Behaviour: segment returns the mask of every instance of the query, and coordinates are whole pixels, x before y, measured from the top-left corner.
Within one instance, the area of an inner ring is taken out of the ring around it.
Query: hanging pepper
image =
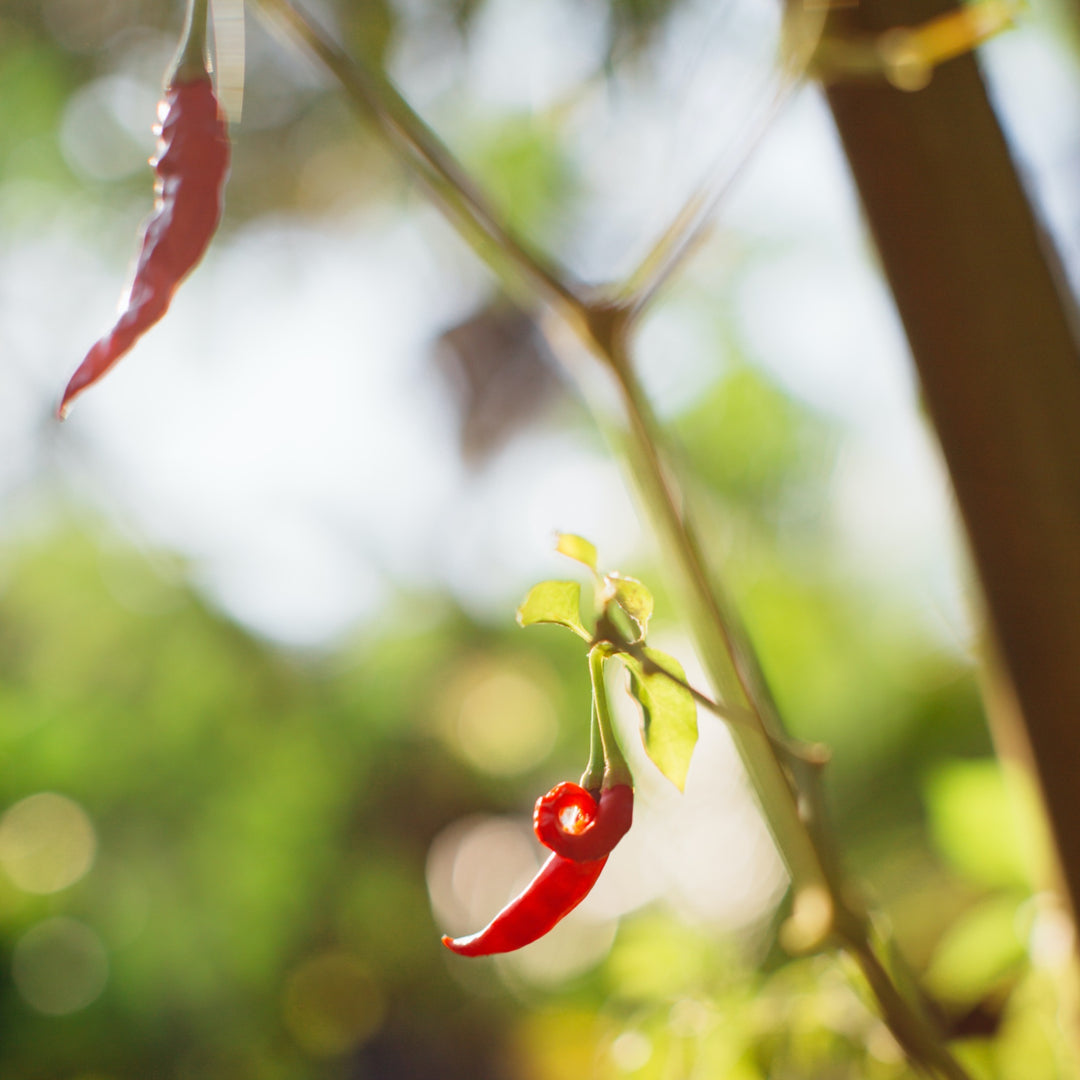
[[[580,784],[562,781],[537,801],[534,811],[534,831],[541,842],[553,852],[528,887],[496,915],[486,928],[470,936],[454,939],[444,935],[443,944],[462,956],[481,956],[517,950],[546,934],[587,896],[600,875],[610,852],[631,826],[633,807],[632,776],[613,729],[603,678],[603,664],[608,654],[601,645],[590,650],[589,660],[593,699],[590,760]]]
[[[206,0],[193,0],[185,40],[159,106],[157,157],[151,162],[156,173],[154,212],[144,226],[140,250],[129,289],[122,303],[122,311],[112,330],[92,347],[66,387],[58,412],[62,420],[75,396],[103,376],[166,313],[177,287],[200,260],[216,229],[222,213],[223,190],[228,171],[230,154],[227,126],[204,64]]]
[[[632,814],[633,789],[627,783],[601,789],[599,802],[588,790],[570,782],[562,782],[537,801],[534,813],[534,829],[541,842],[554,851],[526,889],[495,916],[486,928],[470,936],[454,939],[444,935],[443,944],[462,956],[480,956],[513,951],[533,942],[548,932],[588,895],[607,861],[608,854],[629,828]]]

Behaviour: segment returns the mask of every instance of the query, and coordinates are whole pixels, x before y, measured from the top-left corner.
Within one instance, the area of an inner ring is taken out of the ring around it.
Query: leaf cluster
[[[649,758],[678,789],[683,791],[698,733],[696,705],[679,661],[659,650],[644,645],[654,606],[653,594],[642,582],[615,572],[600,573],[595,545],[578,535],[560,534],[556,550],[591,570],[594,586],[593,629],[587,628],[581,614],[581,585],[574,581],[547,581],[534,585],[518,609],[517,620],[522,627],[547,623],[567,628],[607,656],[617,657],[629,673],[629,691],[640,707],[642,740]]]

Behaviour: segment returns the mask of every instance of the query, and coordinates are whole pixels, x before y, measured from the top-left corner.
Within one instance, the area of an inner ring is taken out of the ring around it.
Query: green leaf
[[[1028,887],[1042,879],[1052,861],[1040,814],[1038,796],[1024,773],[1003,766],[993,758],[942,763],[927,777],[926,792],[930,831],[935,846],[955,869],[979,885],[996,887],[1021,885]]]
[[[1026,948],[1018,933],[1017,898],[1014,894],[994,897],[968,910],[950,925],[937,945],[926,975],[927,985],[940,998],[973,1005],[1023,966]]]
[[[581,563],[595,572],[597,568],[597,552],[595,546],[587,540],[574,534],[560,533],[557,538],[556,550],[561,554]]]
[[[545,581],[534,586],[518,609],[517,621],[523,627],[539,623],[552,623],[569,628],[586,640],[591,639],[580,618],[580,586],[577,582],[557,581]]]
[[[623,656],[631,676],[631,693],[641,706],[643,722],[642,733],[647,754],[660,770],[680,791],[684,790],[688,770],[698,736],[696,705],[689,691],[658,672],[647,673],[638,661]],[[685,673],[676,659],[658,650],[647,648],[643,651],[650,661],[685,682]]]
[[[651,592],[644,584],[634,578],[624,577],[616,573],[605,575],[605,582],[613,592],[615,600],[637,626],[641,639],[646,635],[649,620],[653,612],[654,602]]]

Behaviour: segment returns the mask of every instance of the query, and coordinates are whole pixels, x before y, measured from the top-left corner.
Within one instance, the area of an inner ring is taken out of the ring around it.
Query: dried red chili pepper
[[[105,374],[167,310],[178,286],[199,261],[214,234],[222,212],[223,190],[229,167],[230,150],[226,124],[206,70],[191,72],[189,66],[170,79],[158,108],[159,118],[157,155],[152,164],[156,172],[154,212],[144,226],[141,247],[130,286],[115,326],[91,348],[65,389],[58,414],[64,418],[74,397]]]
[[[526,889],[497,914],[484,930],[456,940],[444,935],[443,944],[462,956],[481,956],[517,950],[546,934],[588,895],[606,863],[609,852],[630,827],[633,789],[624,783],[602,790],[599,803],[586,789],[566,781],[538,800],[534,814],[534,828],[540,840],[554,851]]]

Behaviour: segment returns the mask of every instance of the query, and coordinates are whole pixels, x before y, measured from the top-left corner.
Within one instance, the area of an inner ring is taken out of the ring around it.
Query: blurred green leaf
[[[571,203],[574,192],[575,178],[561,142],[559,129],[543,117],[519,114],[501,119],[482,132],[475,132],[472,152],[465,151],[466,164],[472,166],[483,181],[488,193],[510,226],[526,236],[548,240],[565,207]]]
[[[540,623],[552,623],[569,628],[586,640],[591,639],[580,618],[580,586],[577,582],[555,581],[546,581],[538,584],[531,589],[517,612],[517,621],[523,627]]]
[[[605,582],[612,590],[616,601],[637,626],[641,639],[646,635],[649,621],[653,613],[654,603],[652,593],[644,584],[634,578],[624,577],[616,573],[605,575]]]
[[[386,0],[353,0],[342,8],[342,33],[356,54],[374,68],[382,66],[388,49],[395,37],[397,13]]]
[[[37,178],[67,178],[68,172],[52,132],[59,124],[66,94],[70,90],[72,81],[71,65],[45,46],[27,43],[22,49],[0,47],[0,161],[4,180],[10,180],[14,175],[25,172]]]
[[[935,767],[926,782],[926,797],[931,835],[938,849],[954,868],[978,884],[988,886],[1029,886],[1038,880],[1048,864],[1048,853],[1040,822],[1037,798],[1028,780],[1017,772],[1007,775],[996,759],[951,762]]]
[[[937,996],[956,1003],[973,1004],[985,997],[1002,979],[1018,969],[1024,961],[1026,949],[1017,932],[1017,901],[1015,895],[992,899],[968,911],[951,925],[939,943],[925,977],[927,988]]]
[[[704,950],[699,936],[686,926],[661,917],[647,915],[634,921],[621,930],[608,964],[608,976],[611,981],[610,993],[617,999],[642,1002],[672,1000],[694,993],[708,979],[710,961],[717,958],[709,955],[710,950]]]
[[[557,552],[577,561],[595,572],[597,568],[597,551],[594,545],[587,540],[574,534],[558,533],[556,548]]]
[[[642,708],[643,742],[650,758],[660,770],[680,791],[684,790],[688,770],[698,736],[696,704],[688,691],[659,672],[646,673],[641,664],[634,659],[622,656],[631,676],[631,692]],[[643,651],[650,661],[685,682],[685,673],[676,659],[656,649],[647,648]]]
[[[813,478],[816,469],[820,475],[827,475],[832,443],[823,426],[810,412],[795,403],[760,371],[748,365],[738,365],[676,422],[681,440],[701,478],[725,497],[761,509],[769,506],[784,487]]]

